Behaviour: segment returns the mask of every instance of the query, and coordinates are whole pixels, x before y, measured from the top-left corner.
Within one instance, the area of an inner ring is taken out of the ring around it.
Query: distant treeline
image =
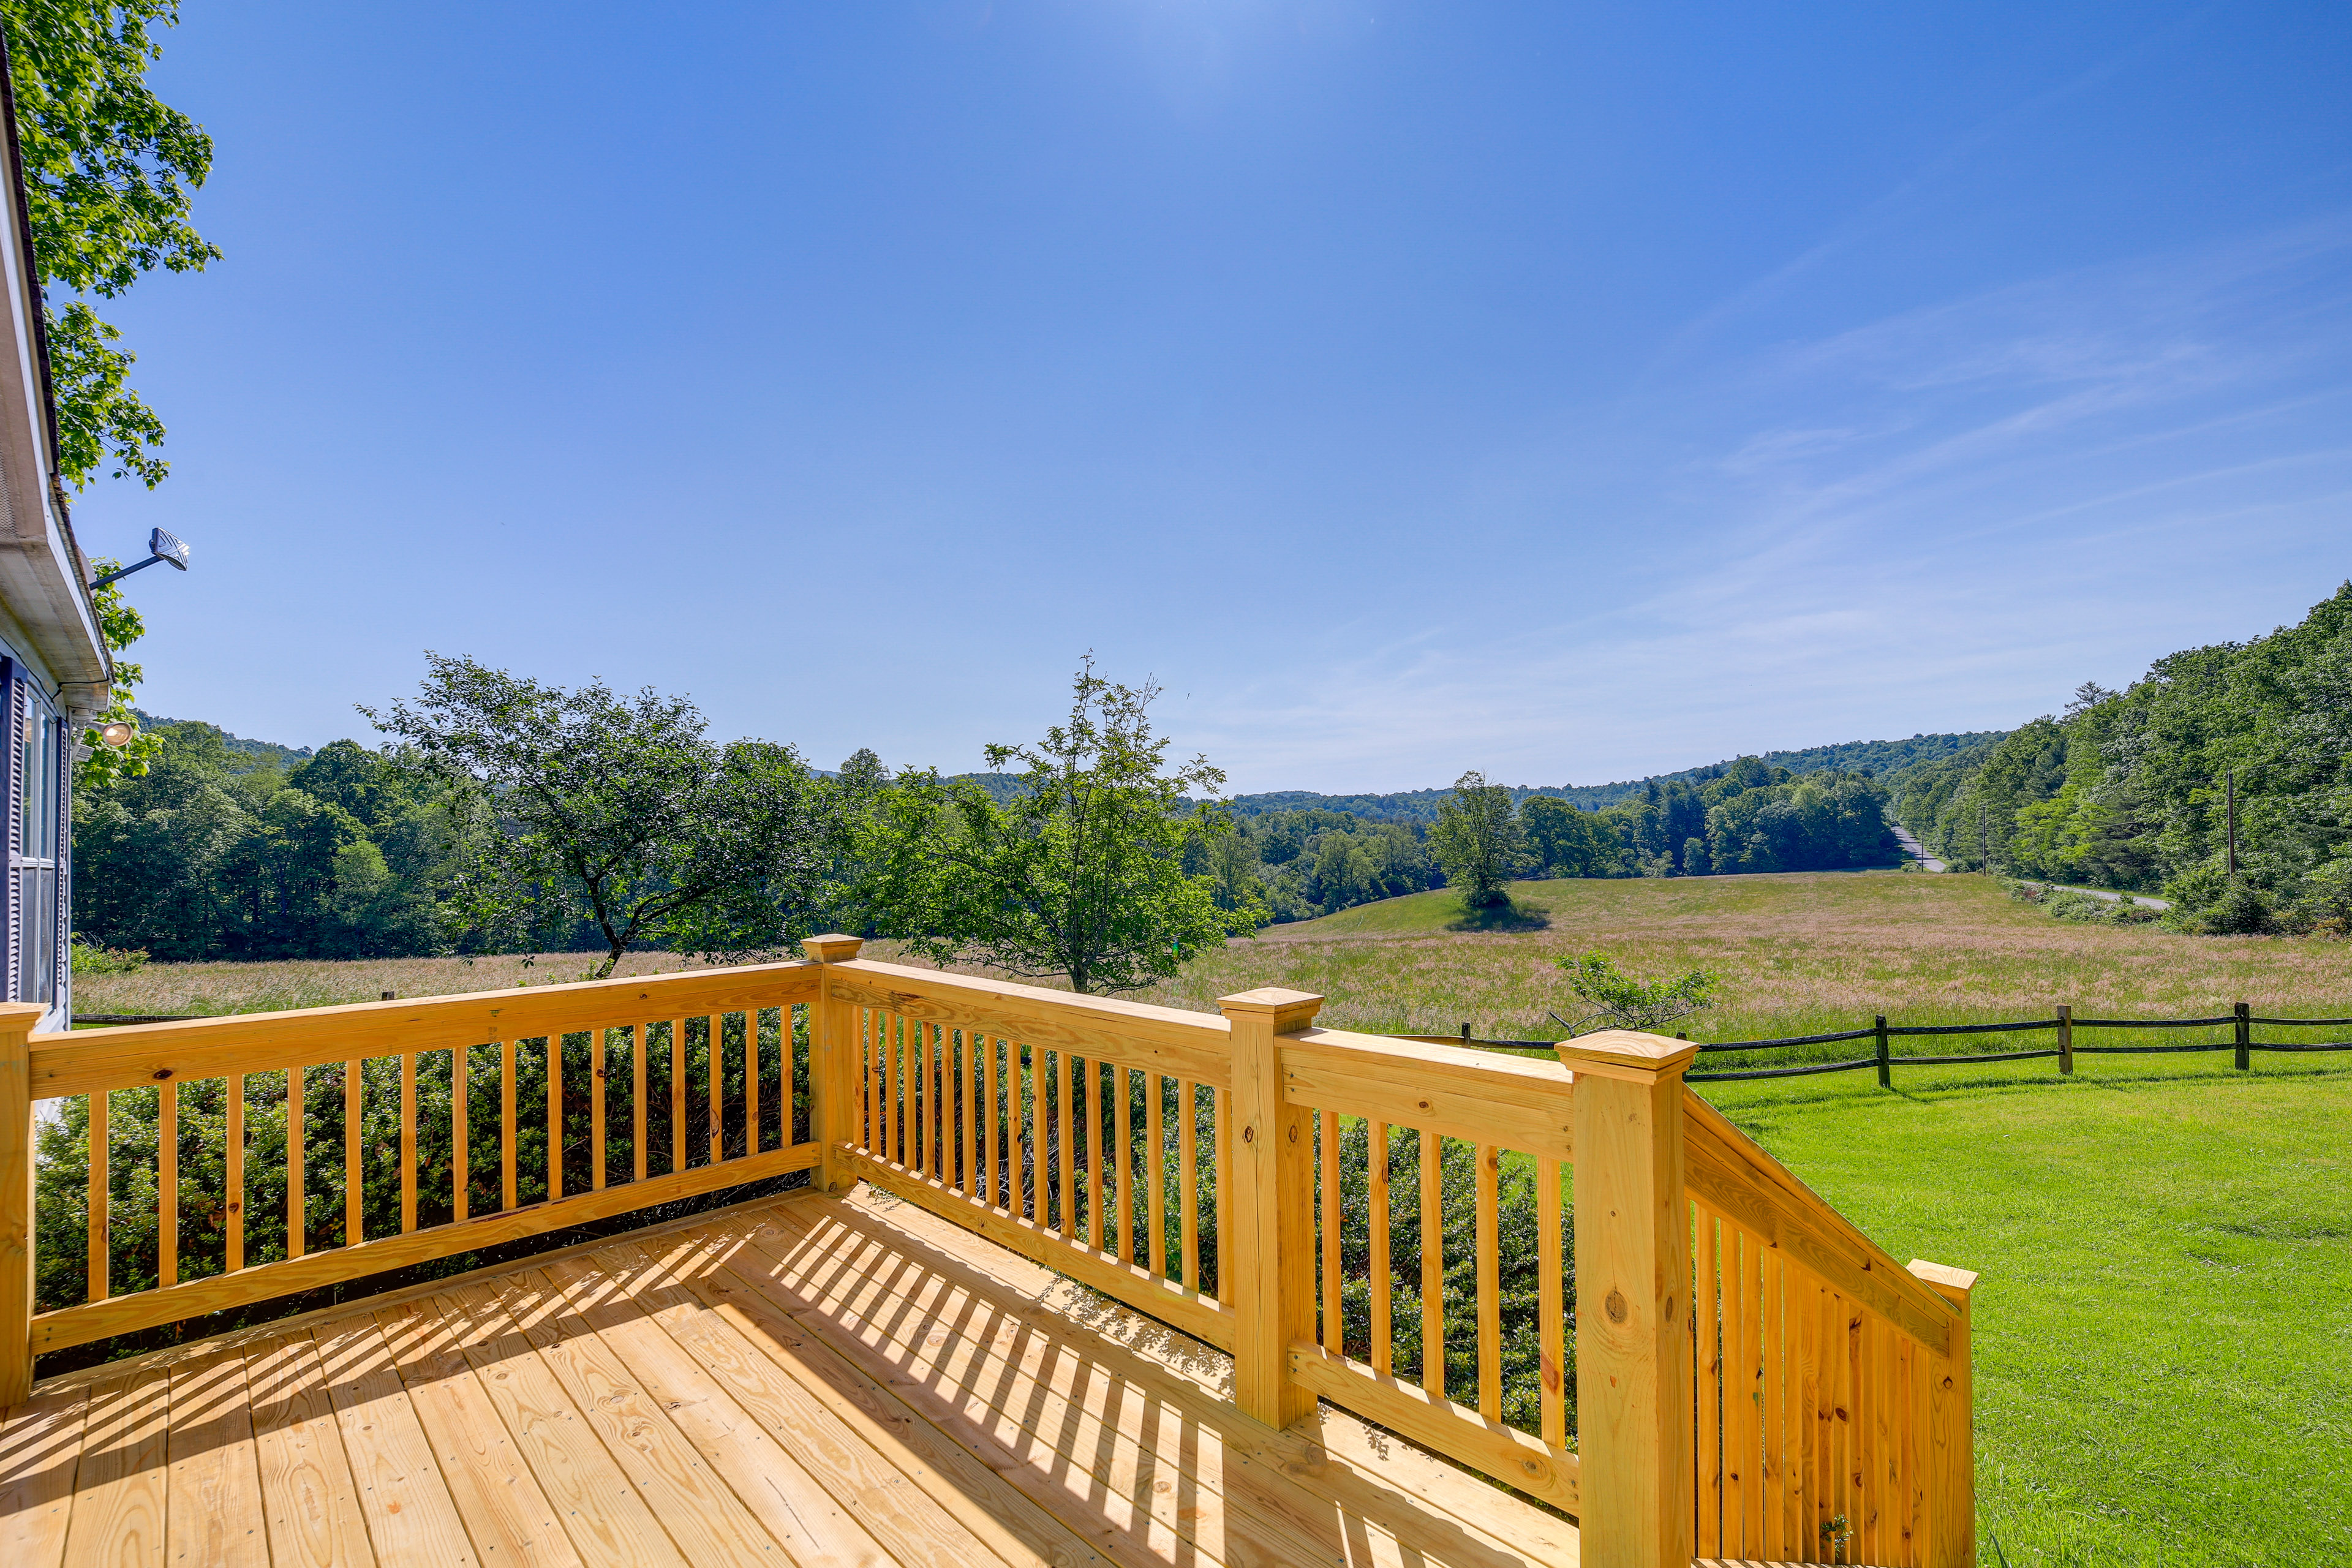
[[[146,775],[77,795],[74,921],[82,942],[145,951],[161,961],[402,956],[478,949],[485,940],[448,920],[447,896],[470,837],[488,828],[489,803],[394,748],[375,752],[346,739],[311,752],[238,740],[202,721],[152,721],[163,749]],[[1514,808],[1530,877],[1605,878],[1836,868],[1898,858],[1886,822],[1886,791],[1862,773],[1797,771],[1748,758],[1644,782],[1633,795],[1594,811],[1552,795],[1524,794]],[[1310,808],[1234,811],[1236,832],[1188,846],[1186,870],[1216,878],[1228,908],[1261,906],[1275,921],[1297,921],[1446,884],[1422,823]],[[594,934],[584,926],[553,945],[593,950]],[[1011,775],[977,775],[985,785],[1011,784]],[[835,774],[820,787],[847,788]]]
[[[1832,869],[1898,863],[1902,856],[1888,826],[1889,794],[1876,780],[1860,773],[1820,772],[1802,774],[1753,757],[1645,782],[1635,795],[1591,811],[1552,795],[1527,793],[1515,803],[1516,822],[1528,847],[1523,875],[1550,878],[1628,878]],[[1256,878],[1276,921],[1308,919],[1373,900],[1444,886],[1447,879],[1429,848],[1426,825],[1323,809],[1236,811],[1236,833],[1199,849],[1201,870],[1214,870],[1230,899],[1241,896],[1240,877]]]
[[[1896,816],[1955,867],[2162,894],[2178,905],[2173,923],[2220,933],[2345,926],[2352,912],[2352,590],[2348,583],[2299,623],[2250,641],[2189,649],[2158,660],[2143,679],[2119,693],[2086,682],[2063,715],[2041,717],[1988,745],[1911,767],[1895,779]],[[2233,773],[2238,802],[2238,875],[2229,872],[2227,803]]]
[[[2001,738],[2001,731],[1913,736],[1907,740],[1853,742],[1801,750],[1769,752],[1753,759],[1793,775],[1819,773],[1864,773],[1881,777],[1927,762],[1977,751]],[[1366,820],[1427,824],[1435,821],[1439,804],[1450,792],[1435,788],[1391,793],[1333,795],[1304,791],[1269,792],[1232,796],[1227,804],[1238,816],[1310,810],[1349,814]],[[1734,764],[1732,759],[1673,773],[1588,786],[1507,786],[1515,804],[1522,805],[1532,797],[1547,797],[1596,812],[1646,795],[1653,787],[1706,784]]]

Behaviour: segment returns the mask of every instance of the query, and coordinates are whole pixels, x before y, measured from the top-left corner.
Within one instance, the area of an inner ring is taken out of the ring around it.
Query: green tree
[[[711,744],[704,718],[687,698],[663,698],[648,688],[624,699],[599,681],[569,690],[488,668],[468,658],[427,654],[429,671],[417,701],[360,710],[381,730],[411,742],[424,761],[485,792],[497,821],[474,836],[447,901],[452,916],[495,942],[530,944],[588,921],[607,948],[596,976],[609,975],[630,946],[652,942],[731,961],[788,949],[808,931],[823,900],[831,839],[819,784],[792,747],[746,741]]]
[[[1670,980],[1644,981],[1623,974],[1604,955],[1590,952],[1556,961],[1569,975],[1570,989],[1587,1007],[1573,1024],[1553,1013],[1552,1017],[1575,1035],[1603,1028],[1656,1031],[1713,1004],[1718,981],[1716,975],[1701,968]]]
[[[1430,847],[1447,874],[1449,884],[1460,889],[1463,904],[1475,910],[1507,901],[1507,882],[1528,867],[1524,832],[1514,813],[1509,791],[1505,786],[1488,784],[1479,772],[1470,771],[1456,779],[1451,795],[1439,804],[1437,822],[1429,830]]]
[[[1257,908],[1221,908],[1218,876],[1186,872],[1186,840],[1197,835],[1213,866],[1216,843],[1234,830],[1225,812],[1209,804],[1188,805],[1189,791],[1214,794],[1225,776],[1202,757],[1170,771],[1167,739],[1155,734],[1147,710],[1160,689],[1115,685],[1095,675],[1090,656],[1075,675],[1070,715],[1033,746],[989,745],[991,770],[1019,764],[1019,786],[1002,805],[976,781],[940,779],[936,773],[901,775],[862,824],[856,909],[879,931],[903,937],[917,951],[941,962],[973,960],[1023,974],[1064,976],[1079,994],[1131,990],[1175,973],[1183,958],[1234,933],[1255,929]]]
[[[64,477],[79,488],[111,458],[113,477],[136,477],[152,488],[169,467],[154,451],[165,434],[162,423],[125,381],[134,355],[118,346],[121,332],[94,313],[88,298],[115,299],[152,268],[197,271],[220,254],[189,223],[190,196],[210,172],[213,142],[192,119],[159,100],[146,82],[146,68],[161,53],[153,33],[178,23],[176,0],[0,0],[36,262],[40,282]],[[58,308],[52,288],[76,295]]]

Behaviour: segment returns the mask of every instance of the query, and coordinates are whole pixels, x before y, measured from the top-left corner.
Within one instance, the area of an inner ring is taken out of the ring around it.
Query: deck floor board
[[[1533,1568],[1577,1562],[1575,1526],[1327,1406],[1286,1433],[1270,1432],[1234,1409],[1226,1356],[939,1218],[866,1189],[845,1199],[802,1194],[499,1273],[330,1320],[47,1383],[0,1421],[0,1537],[10,1568],[99,1557],[223,1563],[426,1563],[433,1568],[658,1563],[1016,1568]]]

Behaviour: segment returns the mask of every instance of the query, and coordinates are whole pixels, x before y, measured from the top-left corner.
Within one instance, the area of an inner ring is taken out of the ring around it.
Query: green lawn
[[[1980,1563],[2329,1566],[2352,1563],[2352,1068],[2266,1061],[2249,1078],[2203,1058],[2194,1066],[2111,1058],[2069,1082],[2016,1067],[1916,1070],[1889,1094],[1864,1076],[1706,1086],[1711,1099],[1889,1250],[1979,1270],[1974,1310]]]

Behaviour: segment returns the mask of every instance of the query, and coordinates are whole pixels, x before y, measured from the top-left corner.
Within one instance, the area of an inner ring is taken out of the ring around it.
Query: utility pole
[[[2225,770],[2227,799],[2227,863],[2228,874],[2233,877],[2238,874],[2239,867],[2237,845],[2237,810],[2234,785],[2234,768]]]

